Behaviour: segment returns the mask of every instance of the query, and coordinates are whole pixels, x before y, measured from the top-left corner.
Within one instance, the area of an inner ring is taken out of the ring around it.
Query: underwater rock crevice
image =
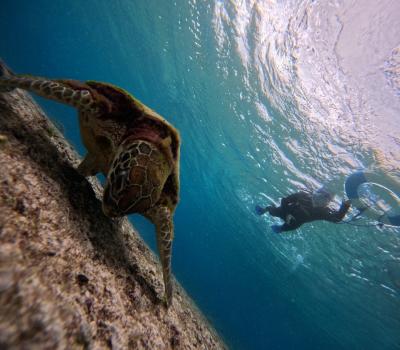
[[[126,219],[111,220],[103,215],[101,208],[101,187],[95,178],[86,179],[75,171],[80,158],[27,93],[17,90],[0,96],[0,349],[108,349],[222,349],[226,346],[176,282],[173,305],[167,310],[161,301],[163,290],[161,271],[157,260]]]

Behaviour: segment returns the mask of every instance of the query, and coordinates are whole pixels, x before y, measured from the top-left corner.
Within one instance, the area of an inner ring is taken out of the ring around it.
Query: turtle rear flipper
[[[94,113],[98,110],[97,102],[89,87],[85,88],[76,88],[64,81],[60,80],[54,80],[38,77],[19,75],[9,75],[0,77],[0,89],[4,91],[10,91],[16,88],[23,89],[36,94],[42,97],[66,104],[76,108],[83,112]]]
[[[26,75],[19,75],[13,74],[11,70],[2,62],[0,60],[0,92],[9,92],[16,88],[23,89],[36,94],[42,97],[66,104],[76,108],[82,112],[96,115],[106,102],[106,99],[98,94],[86,84],[71,80],[56,80]]]

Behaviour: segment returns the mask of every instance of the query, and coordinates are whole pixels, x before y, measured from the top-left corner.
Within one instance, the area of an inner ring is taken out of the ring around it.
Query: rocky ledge
[[[157,259],[134,230],[127,219],[111,220],[103,215],[101,208],[101,187],[95,178],[87,180],[75,172],[79,157],[30,96],[19,90],[0,95],[0,349],[225,349],[224,344],[176,282],[173,304],[167,310],[162,302],[163,290],[161,270]]]

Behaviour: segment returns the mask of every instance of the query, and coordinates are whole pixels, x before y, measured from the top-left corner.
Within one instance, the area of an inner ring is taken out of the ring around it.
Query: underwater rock
[[[103,215],[100,201],[102,189],[95,178],[88,180],[77,173],[78,156],[59,132],[27,94],[17,91],[0,95],[0,251],[0,349],[212,349],[225,349],[225,345],[194,305],[181,287],[176,282],[173,303],[167,310],[162,302],[163,294],[162,272],[157,259],[134,230],[127,219],[112,220]]]

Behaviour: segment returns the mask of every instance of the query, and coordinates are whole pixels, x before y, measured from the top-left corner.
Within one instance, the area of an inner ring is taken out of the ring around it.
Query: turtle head
[[[148,141],[135,139],[137,140],[127,140],[120,145],[117,151],[108,174],[103,197],[103,212],[110,217],[117,217],[132,213],[143,213],[156,204],[159,200],[165,184],[171,172],[172,168],[167,156],[154,144]]]

